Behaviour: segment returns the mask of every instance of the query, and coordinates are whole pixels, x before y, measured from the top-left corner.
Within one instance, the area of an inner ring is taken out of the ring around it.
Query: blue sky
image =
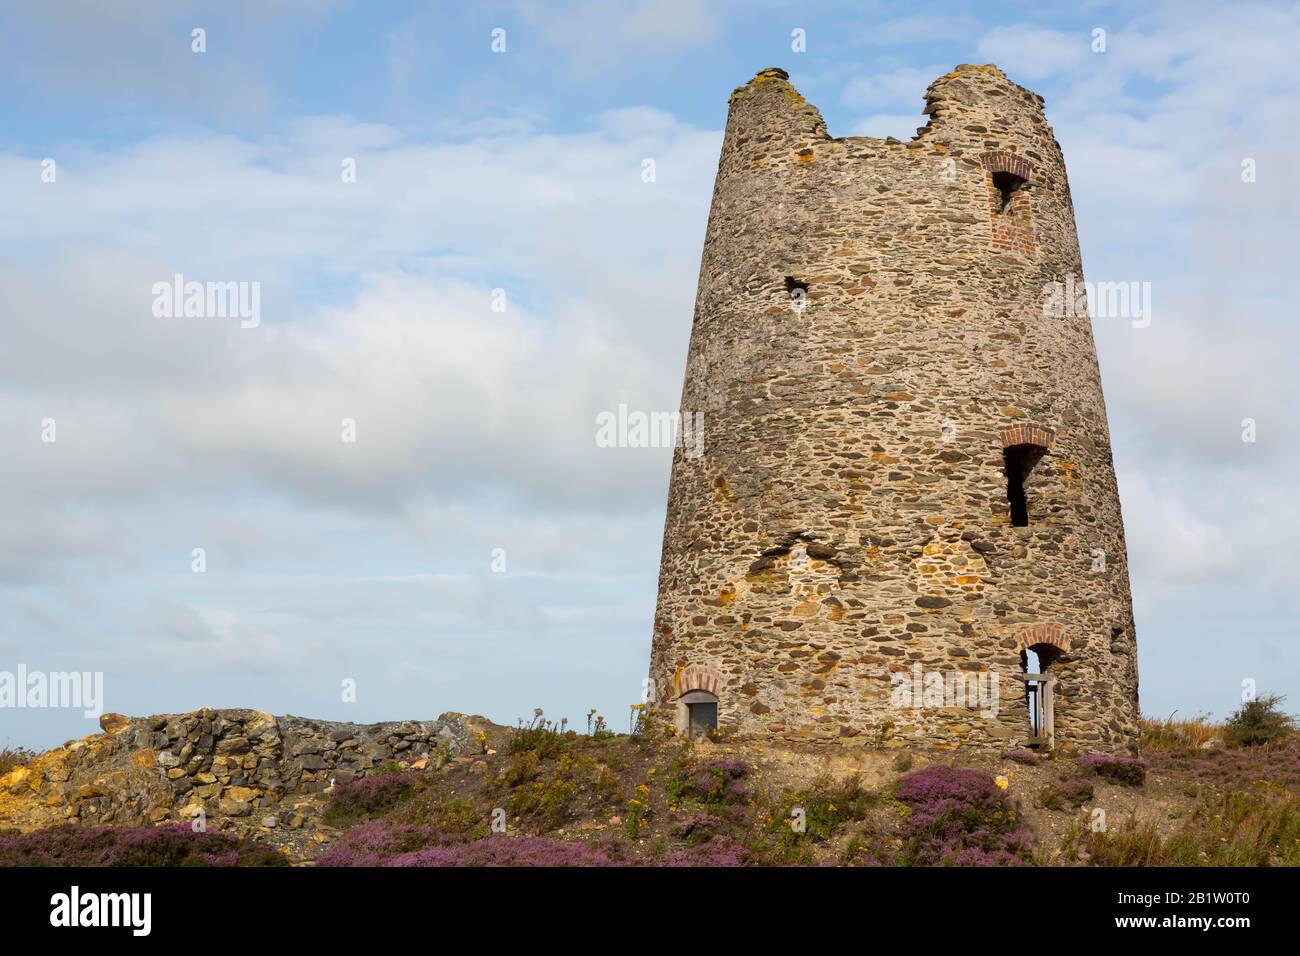
[[[679,396],[705,220],[728,94],[764,66],[783,66],[837,135],[913,135],[929,81],[959,63],[993,63],[1042,96],[1067,158],[1088,279],[1153,283],[1152,326],[1095,322],[1128,533],[1145,712],[1230,712],[1246,678],[1268,692],[1299,693],[1296,481],[1295,156],[1300,127],[1300,12],[1295,4],[942,4],[656,2],[418,4],[282,0],[108,4],[84,1],[0,9],[0,390],[0,502],[0,669],[104,671],[107,708],[137,714],[237,705],[361,722],[469,710],[509,723],[538,706],[578,721],[593,706],[622,728],[646,668],[670,457],[666,450],[595,448],[594,415],[618,405],[671,410]],[[262,324],[153,318],[150,287],[178,271],[202,281],[260,281]],[[75,710],[0,710],[0,742],[45,746],[95,729]],[[357,443],[339,442],[343,417],[357,420]],[[191,53],[192,28],[206,29],[207,52]],[[191,572],[192,548],[207,550],[207,572]],[[44,418],[57,421],[57,443],[40,442]],[[506,30],[506,53],[490,52],[492,29]],[[342,679],[357,681],[356,703],[339,699]],[[656,182],[641,182],[642,159],[656,160]],[[1257,421],[1258,441],[1240,441],[1246,417]],[[492,549],[505,549],[506,573],[491,571]],[[507,290],[506,312],[488,307],[495,288]],[[343,160],[356,160],[356,183],[341,182]],[[807,52],[791,51],[793,29],[806,31]],[[41,182],[44,159],[56,160],[56,182]],[[1255,160],[1256,182],[1241,181],[1242,160]],[[1106,30],[1106,52],[1092,52],[1094,29]]]

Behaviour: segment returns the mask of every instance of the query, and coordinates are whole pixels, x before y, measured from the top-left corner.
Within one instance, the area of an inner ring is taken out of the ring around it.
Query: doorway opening
[[[680,699],[687,711],[687,729],[691,737],[707,736],[718,728],[718,698],[712,693],[697,690],[686,693]]]
[[[1051,748],[1054,735],[1055,684],[1056,678],[1050,669],[1062,654],[1061,648],[1051,644],[1042,643],[1032,645],[1021,651],[1021,678],[1025,684],[1030,733],[1027,744],[1030,748],[1046,750]]]

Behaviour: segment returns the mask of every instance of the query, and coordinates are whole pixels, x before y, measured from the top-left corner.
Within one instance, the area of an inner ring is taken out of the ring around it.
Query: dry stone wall
[[[226,709],[137,718],[107,713],[101,720],[104,733],[66,743],[0,779],[0,825],[28,829],[60,822],[125,825],[192,822],[200,809],[207,824],[217,829],[297,830],[320,808],[318,796],[333,784],[366,775],[394,762],[438,767],[449,760],[472,759],[483,752],[484,731],[489,725],[481,718],[446,712],[435,721],[411,721],[362,725],[313,720],[243,709]]]
[[[1055,745],[1088,751],[1135,750],[1138,720],[1136,651],[1122,520],[1090,319],[1086,314],[1044,315],[1048,284],[1083,276],[1064,158],[1043,113],[1043,101],[992,66],[962,66],[932,83],[925,99],[929,122],[912,141],[829,136],[822,118],[778,70],[764,70],[732,95],[702,260],[681,410],[706,414],[703,457],[674,456],[651,659],[656,720],[683,727],[681,696],[706,681],[717,690],[721,727],[783,741],[877,741],[944,747],[1008,747],[1030,737],[1021,652],[1033,627],[1052,629]],[[894,691],[919,672],[996,681],[996,714],[928,699],[936,706],[901,706]],[[1003,436],[1028,437],[1027,527],[1012,524]]]

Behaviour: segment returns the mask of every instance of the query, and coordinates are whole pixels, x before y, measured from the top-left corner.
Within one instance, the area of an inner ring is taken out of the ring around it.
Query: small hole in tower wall
[[[1007,496],[1009,504],[1011,524],[1020,527],[1029,526],[1029,520],[1024,482],[1042,452],[1038,446],[1025,444],[1012,446],[1004,449],[1004,462],[1007,481]]]
[[[1009,215],[1013,214],[1012,200],[1013,194],[1021,189],[1026,183],[1025,179],[1010,172],[1000,171],[992,174],[992,181],[998,195],[997,211],[999,215]]]
[[[786,276],[784,280],[786,291],[792,294],[797,291],[806,293],[808,289],[808,282],[798,279],[792,276]]]

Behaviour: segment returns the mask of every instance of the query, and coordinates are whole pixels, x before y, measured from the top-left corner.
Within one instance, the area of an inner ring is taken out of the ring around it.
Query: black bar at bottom
[[[316,931],[333,946],[350,938],[370,941],[405,938],[431,923],[444,932],[463,921],[486,920],[493,935],[554,933],[571,920],[574,927],[588,926],[595,916],[631,921],[653,935],[656,924],[676,935],[693,923],[730,938],[770,932],[773,919],[813,920],[826,928],[848,919],[854,933],[903,926],[958,938],[980,927],[1028,928],[1050,918],[1067,937],[1200,935],[1226,941],[1243,932],[1289,927],[1284,916],[1286,871],[1259,869],[1110,869],[1076,868],[920,869],[743,868],[739,869],[245,869],[223,868],[135,869],[0,869],[0,898],[6,944],[31,936],[116,937],[130,944],[143,923],[143,896],[133,912],[117,896],[102,911],[120,910],[119,927],[53,926],[50,916],[67,923],[75,886],[80,907],[98,908],[101,894],[149,894],[149,938],[193,942],[199,932],[219,954],[229,931],[261,943],[282,939],[306,945]]]

